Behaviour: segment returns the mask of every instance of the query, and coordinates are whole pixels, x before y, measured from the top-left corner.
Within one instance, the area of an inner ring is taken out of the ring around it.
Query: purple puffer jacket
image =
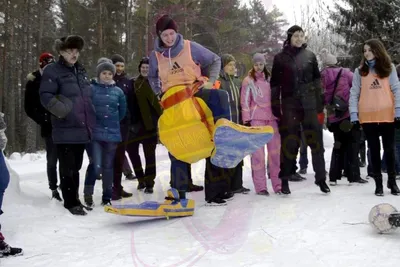
[[[324,68],[321,72],[321,77],[322,85],[324,89],[324,104],[329,105],[334,97],[333,92],[334,94],[334,87],[336,78],[338,75],[341,68],[337,66],[328,67]],[[352,85],[353,74],[348,68],[343,68],[335,93],[338,96],[348,103],[350,95],[350,89]],[[328,122],[333,123],[344,119],[350,117],[348,110],[341,118],[337,118],[333,113],[328,116]]]

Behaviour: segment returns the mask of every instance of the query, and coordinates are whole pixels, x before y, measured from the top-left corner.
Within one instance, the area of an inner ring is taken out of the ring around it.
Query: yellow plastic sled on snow
[[[195,205],[195,201],[191,199],[179,199],[179,194],[177,190],[172,188],[167,191],[167,195],[166,200],[162,203],[157,202],[153,201],[147,201],[140,204],[124,204],[108,206],[104,207],[105,212],[126,216],[156,217],[165,217],[168,219],[172,217],[179,217],[192,216],[194,213]]]

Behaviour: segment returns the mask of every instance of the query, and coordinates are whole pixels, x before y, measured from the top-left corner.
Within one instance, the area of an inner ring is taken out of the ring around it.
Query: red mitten
[[[322,111],[322,113],[318,113],[317,116],[318,120],[321,125],[323,125],[325,120],[325,115]]]

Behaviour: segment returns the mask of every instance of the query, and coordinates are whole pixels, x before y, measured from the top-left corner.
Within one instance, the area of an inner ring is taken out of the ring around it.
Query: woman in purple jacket
[[[337,66],[337,60],[335,56],[329,53],[324,49],[321,53],[321,57],[324,67],[321,73],[322,86],[325,90],[324,99],[328,112],[327,122],[329,131],[333,132],[334,138],[334,143],[329,174],[330,181],[330,185],[334,186],[341,178],[344,167],[344,159],[346,153],[349,166],[344,169],[349,170],[347,178],[350,183],[367,183],[367,181],[361,178],[358,159],[360,130],[350,124],[350,116],[348,108],[350,89],[352,85],[353,73],[348,69]]]

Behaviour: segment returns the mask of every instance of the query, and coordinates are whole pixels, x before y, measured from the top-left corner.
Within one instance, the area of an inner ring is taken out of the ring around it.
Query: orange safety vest
[[[184,46],[182,50],[176,57],[170,58],[167,51],[162,54],[159,52],[155,53],[158,63],[159,76],[162,84],[162,92],[166,91],[170,88],[175,86],[182,85],[191,86],[201,75],[201,70],[200,66],[195,63],[192,58],[191,54],[190,41],[184,39]]]
[[[380,78],[375,74],[370,72],[367,76],[361,77],[361,88],[359,101],[358,106],[359,119],[360,123],[382,123],[387,122],[389,123],[394,121],[395,109],[394,98],[389,81],[389,77],[384,78]]]

